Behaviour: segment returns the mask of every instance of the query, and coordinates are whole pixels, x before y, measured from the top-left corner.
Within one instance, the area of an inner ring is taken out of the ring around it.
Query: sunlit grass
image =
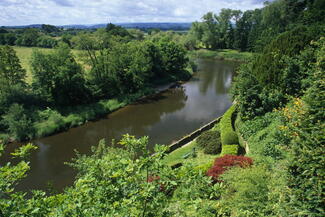
[[[178,163],[187,164],[185,163],[190,163],[195,166],[196,166],[209,163],[219,156],[220,155],[212,155],[204,154],[202,150],[197,147],[196,141],[192,141],[192,142],[172,152],[164,158],[163,162],[168,165],[172,166]],[[184,160],[184,156],[193,151],[193,148],[195,148],[197,156],[195,157],[191,157],[191,156],[185,159]]]
[[[204,58],[212,58],[221,59],[232,60],[245,61],[252,57],[253,53],[249,52],[241,52],[237,50],[227,49],[212,50],[204,49],[198,49],[200,50],[191,51],[190,54],[191,57]]]
[[[13,47],[20,61],[21,66],[26,70],[27,77],[26,78],[27,82],[30,83],[31,83],[32,80],[31,67],[30,63],[33,50],[36,49],[38,49],[44,52],[50,52],[51,49],[45,48],[39,48],[25,47],[21,47],[15,46]]]

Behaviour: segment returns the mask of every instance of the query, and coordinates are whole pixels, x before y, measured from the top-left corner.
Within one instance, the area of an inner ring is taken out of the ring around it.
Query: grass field
[[[54,49],[45,48],[33,47],[23,47],[13,46],[13,47],[16,52],[22,66],[26,71],[27,77],[26,79],[27,83],[31,83],[32,79],[32,76],[30,63],[32,55],[33,50],[37,49],[43,52],[50,52]],[[72,52],[77,58],[81,51],[76,50],[72,50]]]
[[[212,58],[229,60],[244,61],[245,61],[252,57],[253,53],[249,52],[241,52],[236,50],[228,49],[210,50],[204,49],[200,49],[198,50],[190,51],[189,53],[190,57],[195,58]]]
[[[32,53],[34,49],[38,49],[45,52],[50,52],[51,49],[43,48],[22,47],[21,47],[15,46],[13,47],[16,52],[18,57],[20,60],[21,65],[26,71],[27,77],[26,79],[29,84],[32,80],[31,73],[31,69],[30,64]]]

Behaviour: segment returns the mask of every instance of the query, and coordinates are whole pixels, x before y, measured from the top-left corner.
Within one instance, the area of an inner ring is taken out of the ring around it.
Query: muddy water
[[[88,123],[80,127],[74,128],[66,132],[33,141],[33,143],[39,147],[38,151],[34,152],[31,157],[31,170],[27,176],[19,187],[20,190],[43,189],[47,188],[47,183],[52,183],[53,187],[60,191],[66,186],[72,185],[75,173],[69,166],[63,164],[75,156],[75,149],[82,153],[90,153],[90,147],[97,144],[100,139],[105,138],[107,142],[113,139],[118,140],[122,135],[127,133],[138,136],[149,135],[151,148],[155,144],[168,144],[195,130],[204,124],[223,114],[231,104],[230,98],[227,94],[232,80],[234,69],[238,64],[231,62],[212,60],[198,60],[199,71],[190,81],[179,87],[171,89],[157,96],[121,109],[98,121]]]

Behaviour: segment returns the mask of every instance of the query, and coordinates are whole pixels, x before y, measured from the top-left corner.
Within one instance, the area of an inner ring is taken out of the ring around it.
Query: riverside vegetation
[[[260,9],[239,13],[238,19],[247,24],[246,20],[253,20],[247,31],[243,31],[242,37],[256,53],[248,63],[241,65],[232,87],[232,93],[235,104],[226,113],[218,124],[206,135],[194,142],[166,156],[166,146],[156,146],[154,156],[145,149],[149,138],[135,138],[126,134],[118,144],[125,148],[107,147],[104,141],[94,148],[91,156],[79,155],[69,164],[78,170],[78,175],[73,186],[67,188],[63,193],[57,194],[34,190],[28,200],[25,193],[14,191],[17,182],[24,177],[29,169],[27,161],[28,153],[36,147],[31,145],[23,146],[13,153],[13,157],[23,159],[16,164],[8,164],[0,167],[0,215],[5,216],[324,216],[324,183],[325,177],[324,162],[324,120],[325,88],[324,84],[325,56],[324,20],[325,5],[323,0],[306,1],[277,0]],[[214,37],[209,49],[224,49],[225,44],[217,26],[211,25],[204,21],[194,25],[203,25],[203,35]],[[211,145],[211,138],[215,138],[215,152],[211,155],[205,151],[204,143]],[[172,169],[174,163],[182,163],[182,166]],[[235,31],[228,26],[226,33]],[[21,67],[15,67],[18,76]],[[245,148],[247,152],[245,156],[236,156],[244,153]],[[27,115],[19,115],[24,119],[28,119]],[[219,20],[210,24],[221,24]]]
[[[80,55],[78,61],[67,43],[62,42],[53,50],[33,50],[30,66],[31,72],[28,77],[30,82],[26,82],[26,70],[21,67],[20,62],[13,48],[6,46],[0,48],[1,64],[0,112],[1,116],[0,126],[1,132],[0,138],[4,141],[20,140],[26,140],[51,134],[83,123],[87,121],[98,117],[125,105],[144,95],[151,93],[156,85],[179,80],[187,80],[190,76],[190,67],[185,49],[180,45],[163,37],[159,38],[154,42],[148,39],[140,41],[128,37],[128,32],[113,25],[108,25],[107,29],[101,29],[94,33],[81,34],[75,37],[75,43]]]

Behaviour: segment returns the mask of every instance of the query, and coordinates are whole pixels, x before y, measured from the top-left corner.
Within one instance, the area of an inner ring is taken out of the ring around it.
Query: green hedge
[[[238,144],[233,144],[231,145],[223,145],[222,148],[221,156],[228,155],[237,155],[238,153],[239,148]]]
[[[220,135],[219,131],[214,131],[210,130],[210,131],[203,132],[202,135],[197,138],[197,145],[201,148],[202,148],[205,154],[214,154],[212,155],[219,154],[221,151],[221,146]]]
[[[230,155],[238,155],[239,153],[239,140],[237,134],[233,128],[233,123],[232,125],[233,120],[233,116],[236,110],[236,106],[232,105],[226,112],[222,118],[220,122],[221,137],[222,149],[221,156],[229,154]]]
[[[233,104],[227,111],[222,118],[220,122],[221,126],[221,141],[222,145],[239,144],[238,137],[232,126],[232,117],[235,111],[236,111],[236,108]]]

